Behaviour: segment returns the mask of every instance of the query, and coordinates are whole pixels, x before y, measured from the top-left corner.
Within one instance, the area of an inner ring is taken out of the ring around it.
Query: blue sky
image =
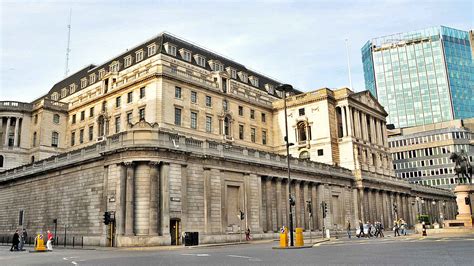
[[[71,48],[69,69],[70,74],[91,63],[99,64],[163,31],[167,31],[224,55],[257,71],[306,91],[324,87],[335,88],[349,86],[345,40],[349,38],[349,49],[353,86],[356,91],[364,90],[364,84],[360,50],[364,43],[371,38],[438,25],[443,25],[466,30],[473,29],[474,9],[472,1],[443,0],[399,1],[338,1],[288,1],[282,0],[264,1],[96,1],[85,0],[81,1],[8,1],[0,0],[1,48],[0,100],[31,101],[47,93],[52,86],[64,77],[69,9],[72,8]]]

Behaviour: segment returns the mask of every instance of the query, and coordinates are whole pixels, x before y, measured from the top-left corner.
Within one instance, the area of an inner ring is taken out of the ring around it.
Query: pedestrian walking
[[[247,228],[246,232],[245,233],[246,237],[246,241],[250,241],[251,240],[250,233],[250,228]]]
[[[54,237],[52,233],[48,230],[47,233],[47,249],[48,251],[52,251],[53,250],[52,243],[53,237]]]
[[[20,244],[19,249],[20,251],[24,251],[24,249],[23,248],[25,243],[27,239],[27,233],[25,228],[24,227],[20,235]]]
[[[346,226],[348,238],[351,239],[351,224],[349,220],[347,222],[347,228]]]
[[[19,250],[18,246],[20,242],[20,239],[19,230],[17,229],[14,234],[12,240],[12,245],[10,251],[17,251]]]
[[[383,234],[384,228],[383,224],[381,221],[379,224],[379,229],[380,227],[379,231],[380,237],[384,238],[382,237],[384,237],[384,232]]]
[[[357,236],[359,239],[362,235],[363,238],[364,234],[364,226],[361,220],[359,220],[359,234],[358,232]]]
[[[396,235],[400,236],[399,229],[399,222],[396,220],[395,219],[393,229],[394,233],[394,237],[398,236]]]
[[[400,222],[401,226],[400,224],[401,228],[401,234],[406,236],[407,234],[407,225],[405,220],[403,219],[401,219]]]

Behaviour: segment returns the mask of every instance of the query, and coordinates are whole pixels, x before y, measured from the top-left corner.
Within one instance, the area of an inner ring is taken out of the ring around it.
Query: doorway
[[[180,245],[180,219],[174,218],[175,219],[170,219],[170,231],[171,241],[171,245],[176,245],[176,246]]]

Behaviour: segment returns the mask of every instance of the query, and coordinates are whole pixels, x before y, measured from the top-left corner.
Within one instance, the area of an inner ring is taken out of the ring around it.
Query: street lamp
[[[432,201],[433,209],[432,214],[433,218],[432,216],[431,221],[432,225],[435,221],[437,222],[437,220],[435,220],[435,217],[434,217],[436,213],[435,209],[436,201],[434,200]]]
[[[289,203],[289,220],[290,242],[290,246],[294,246],[293,237],[293,216],[292,207],[295,203],[295,201],[292,196],[291,193],[291,187],[290,164],[290,158],[289,147],[294,144],[289,144],[288,133],[287,108],[286,101],[286,93],[292,91],[293,89],[292,85],[287,84],[283,84],[276,87],[276,90],[281,91],[283,94],[284,109],[285,123],[285,135],[284,139],[286,144],[287,160],[288,181]]]
[[[420,205],[419,207],[420,203],[420,197],[417,196],[415,199],[417,204],[417,209],[418,219],[418,223],[421,223],[420,210]]]

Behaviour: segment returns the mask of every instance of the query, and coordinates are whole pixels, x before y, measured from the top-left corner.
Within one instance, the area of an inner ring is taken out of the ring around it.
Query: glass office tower
[[[361,50],[366,88],[373,94],[386,109],[389,115],[387,122],[401,128],[435,123],[444,121],[474,117],[474,65],[469,32],[441,26],[431,28],[372,39],[365,44]]]

